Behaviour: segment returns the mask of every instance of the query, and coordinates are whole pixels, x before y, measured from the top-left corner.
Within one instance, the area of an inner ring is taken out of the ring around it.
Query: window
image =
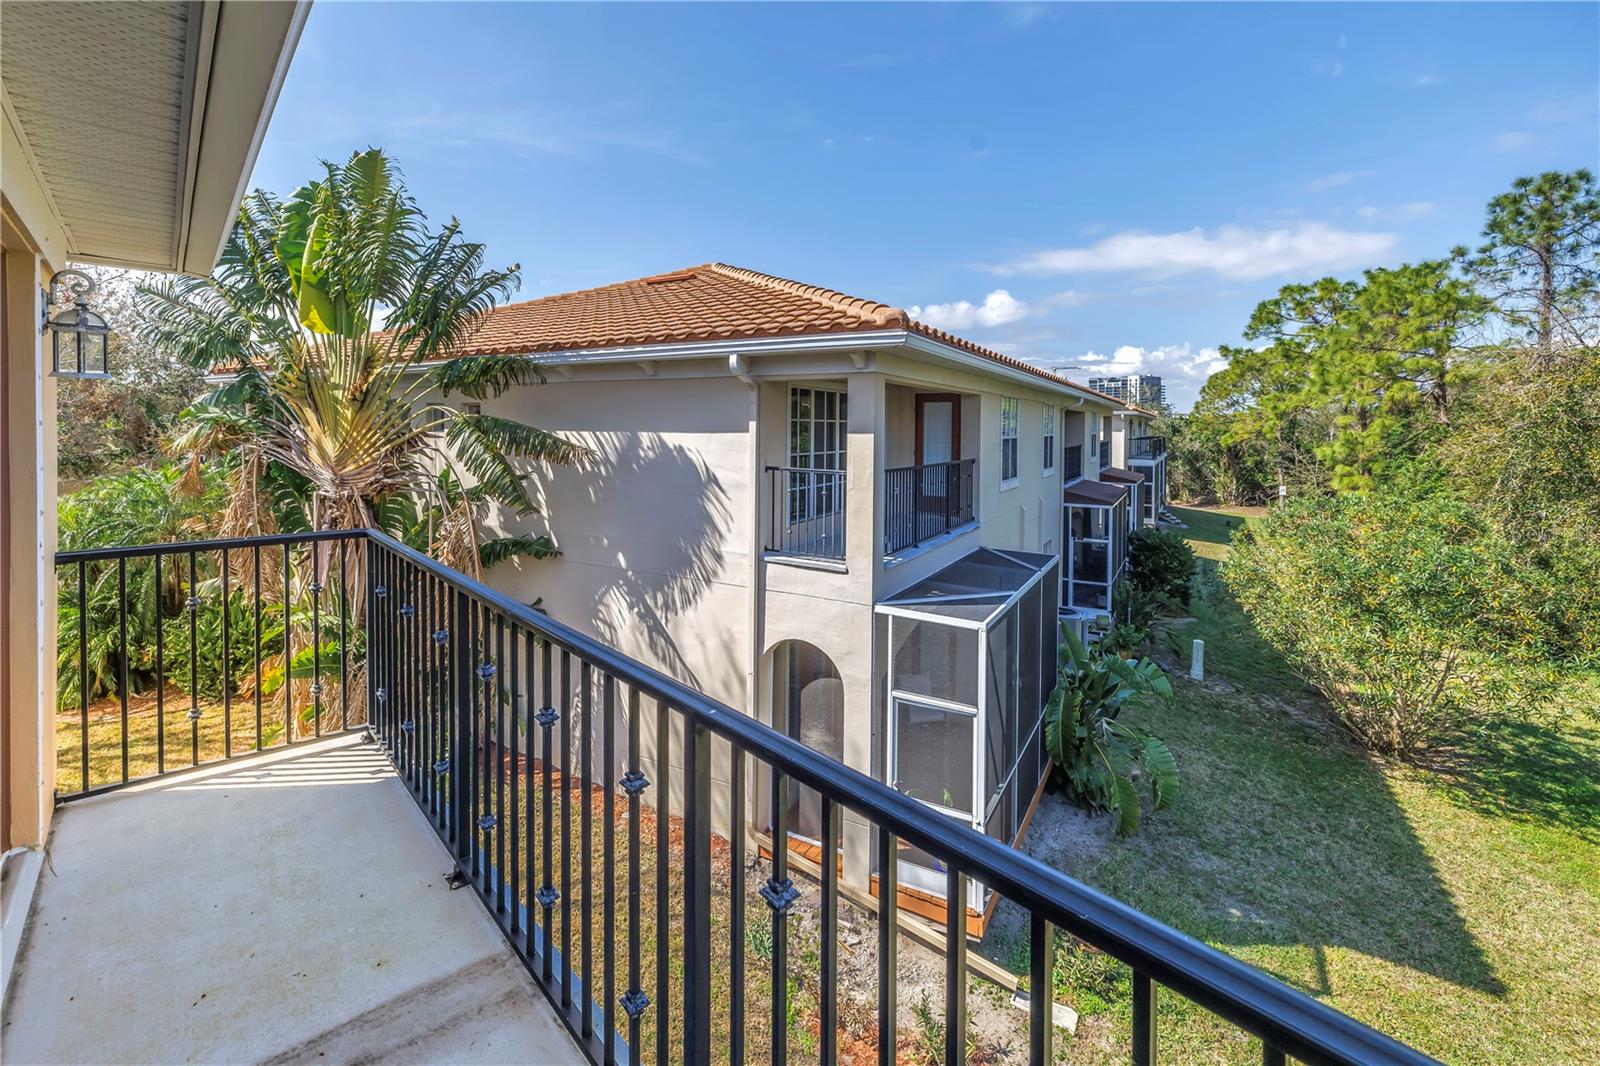
[[[482,411],[482,404],[475,402],[468,402],[463,405],[465,414],[473,416],[481,415]]]
[[[789,466],[798,468],[836,471],[845,469],[844,461],[847,436],[847,395],[841,390],[795,386],[790,389]]]
[[[1051,475],[1056,469],[1056,407],[1046,403],[1043,407],[1043,471],[1045,475]]]
[[[1019,431],[1020,427],[1019,400],[1006,397],[1001,399],[1001,483],[1014,482],[1019,477]]]
[[[843,474],[847,443],[847,394],[841,390],[811,387],[791,386],[790,393],[788,469],[785,473],[783,491],[787,494],[790,525],[842,513],[844,505]],[[826,532],[837,535],[840,531],[831,525]]]

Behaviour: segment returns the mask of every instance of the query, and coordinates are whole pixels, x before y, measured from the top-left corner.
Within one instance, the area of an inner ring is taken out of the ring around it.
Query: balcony
[[[1128,444],[1128,459],[1133,460],[1158,460],[1165,456],[1167,448],[1167,438],[1159,436],[1140,436],[1130,438]]]
[[[974,522],[975,476],[975,458],[951,461],[893,468],[885,470],[884,525],[884,555],[889,556],[903,552]]]
[[[846,474],[841,470],[788,467],[767,467],[769,511],[765,551],[775,555],[824,560],[844,560],[846,551]]]
[[[879,884],[896,884],[903,851],[944,880],[944,899],[967,899],[972,884],[1019,907],[1028,930],[1030,987],[1049,988],[1056,929],[1065,931],[1132,967],[1134,1062],[1156,1061],[1158,999],[1164,987],[1259,1039],[1263,1062],[1424,1063],[1429,1059],[1227,955],[1199,943],[975,830],[372,530],[63,553],[56,559],[63,600],[61,672],[82,686],[60,722],[57,878],[45,880],[21,962],[5,1055],[26,1061],[351,1060],[708,1062],[790,1058],[791,981],[818,990],[805,1056],[836,1062],[844,1013],[872,1018],[879,1062],[898,1056],[901,921],[895,892],[852,919],[851,945],[874,945],[875,996],[848,1004],[841,999],[841,860],[861,838]],[[964,921],[948,920],[942,933],[944,1060],[965,1062],[968,941]],[[1054,1062],[1051,997],[1029,1000],[1025,1060]],[[788,840],[797,808],[815,828],[818,863],[791,866],[788,847],[759,852],[758,835]],[[152,612],[167,646],[152,660],[140,642]],[[187,696],[129,696],[136,675],[157,695],[186,675]],[[790,940],[814,929],[819,951],[790,957]],[[117,588],[109,613],[85,591]],[[217,662],[195,635],[222,633]],[[800,897],[817,902],[813,917],[791,914]]]

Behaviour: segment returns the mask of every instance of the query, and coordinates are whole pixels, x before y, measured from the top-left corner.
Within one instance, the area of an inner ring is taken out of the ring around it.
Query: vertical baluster
[[[511,688],[511,721],[503,726],[510,749],[508,770],[509,794],[507,802],[509,821],[509,830],[506,841],[509,858],[510,894],[510,931],[514,940],[521,927],[521,819],[519,804],[521,797],[519,759],[519,724],[524,720],[520,712],[522,697],[518,633],[514,625],[509,634],[509,656],[505,684]]]
[[[254,650],[253,660],[254,680],[255,745],[257,752],[262,749],[263,710],[262,701],[262,654],[261,553],[260,544],[253,544],[252,549],[253,605],[253,628]]]
[[[314,729],[314,735],[320,737],[321,702],[322,678],[320,667],[321,637],[320,626],[321,622],[320,607],[322,586],[321,565],[321,545],[314,542],[309,545],[312,562],[312,576],[310,588],[312,595],[312,636],[313,666],[311,688]]]
[[[341,538],[338,542],[338,561],[340,617],[340,731],[349,730],[348,701],[348,671],[350,655],[349,642],[349,603],[347,569],[347,538]]]
[[[498,827],[504,823],[505,783],[505,686],[513,681],[514,673],[500,677],[499,668],[505,661],[505,636],[503,618],[496,612],[494,618],[494,661],[496,672],[492,679],[494,690],[494,725],[491,740],[493,746],[495,799],[493,812],[496,819],[495,846],[496,875],[495,880],[496,912],[503,914],[505,910],[506,872],[505,862],[506,858],[505,835]]]
[[[283,619],[282,636],[283,646],[284,736],[285,746],[293,742],[293,700],[291,678],[292,646],[291,575],[290,545],[286,542],[282,545],[283,561]],[[375,612],[369,615],[369,627],[375,624]],[[372,658],[372,653],[369,646],[369,671]]]
[[[190,673],[190,708],[189,715],[191,734],[191,765],[198,765],[199,759],[198,724],[201,715],[198,705],[198,683],[197,660],[198,656],[197,633],[197,618],[200,603],[197,588],[197,553],[191,550],[188,554],[189,579],[187,607],[189,615]]]
[[[553,647],[546,639],[542,647],[541,678],[541,705],[539,720],[542,736],[542,827],[542,874],[539,901],[543,914],[542,979],[548,989],[553,977],[553,907],[559,896],[553,880],[553,728],[559,715],[553,704]]]
[[[967,880],[951,858],[947,879],[946,980],[946,1061],[952,1063],[965,1062],[966,1010],[966,959],[967,947],[965,903]]]
[[[656,1063],[670,1063],[670,1023],[665,1007],[668,1001],[670,972],[669,967],[668,944],[670,934],[669,898],[670,842],[670,728],[669,709],[662,700],[653,700],[656,714],[655,768],[657,773],[655,830],[656,840]]]
[[[479,819],[481,813],[479,794],[481,772],[479,764],[477,695],[481,685],[477,670],[482,662],[482,652],[479,640],[479,611],[476,603],[468,599],[466,617],[468,658],[458,666],[467,678],[465,710],[460,719],[464,732],[463,744],[466,763],[463,768],[466,778],[467,819],[468,870],[470,878],[477,879],[481,857]]]
[[[595,995],[592,942],[592,901],[593,887],[592,864],[592,783],[594,779],[592,759],[593,682],[591,666],[586,660],[580,664],[580,686],[579,697],[581,762],[580,811],[581,858],[580,867],[581,884],[580,911],[583,995],[581,1032],[584,1037],[591,1036],[593,1028],[593,1012],[590,1007]]]
[[[406,651],[405,656],[407,671],[407,771],[409,783],[421,800],[428,774],[422,744],[426,734],[422,724],[427,676],[425,654],[428,641],[424,615],[420,610],[423,588],[423,576],[419,568],[407,561],[404,565],[406,591],[403,607]]]
[[[711,973],[710,938],[711,851],[710,732],[702,723],[685,719],[684,898],[684,998],[685,1060],[696,1063],[708,1063],[711,1057]],[[783,1026],[784,1013],[774,1012],[774,1032]],[[776,1055],[773,1062],[785,1061]]]
[[[1150,976],[1135,969],[1133,977],[1132,1030],[1132,1061],[1135,1066],[1153,1066],[1157,1061],[1157,1026],[1156,1021],[1157,999],[1157,987]]]
[[[220,573],[221,591],[222,691],[223,705],[224,759],[231,758],[231,676],[230,653],[230,590],[229,551],[225,546],[221,551],[221,569]]]
[[[478,805],[478,853],[480,877],[480,890],[486,893],[491,890],[492,870],[491,830],[484,820],[492,816],[491,793],[493,777],[490,761],[490,720],[493,710],[492,699],[493,673],[484,678],[484,666],[489,665],[492,672],[492,632],[486,612],[481,604],[473,604],[474,643],[479,659],[478,675],[480,684],[475,687],[475,698],[479,701],[473,714],[475,792]]]
[[[617,1027],[615,977],[615,765],[615,679],[608,671],[602,678],[602,767],[600,772],[603,783],[602,859],[602,909],[603,950],[602,969],[604,988],[604,1057],[607,1064],[615,1062],[615,1035]]]
[[[1042,915],[1035,913],[1031,916],[1030,935],[1030,985],[1029,996],[1030,1018],[1030,1066],[1051,1066],[1054,1062],[1053,1041],[1054,1035],[1053,1000],[1054,928]]]
[[[640,816],[641,796],[648,783],[640,768],[640,702],[637,688],[630,685],[627,698],[628,754],[628,769],[621,782],[628,799],[628,988],[620,1003],[629,1020],[628,1043],[630,1066],[639,1066],[641,1059],[641,1017],[649,1002],[640,984],[641,940]],[[732,1057],[730,1066],[737,1066],[738,1057]],[[737,1003],[737,990],[731,1002]]]
[[[165,678],[162,571],[162,554],[157,550],[153,555],[155,639],[156,650],[155,657],[157,674],[155,687],[156,691],[157,727],[157,774],[165,773],[165,733],[164,700]]]
[[[526,708],[525,713],[523,794],[525,805],[524,831],[525,881],[527,900],[525,938],[525,949],[530,959],[534,958],[537,950],[535,938],[536,916],[536,885],[540,884],[537,877],[536,850],[537,836],[535,810],[536,794],[534,780],[535,754],[534,728],[537,722],[535,707],[543,707],[538,703],[536,691],[535,639],[531,631],[523,633],[523,683],[526,694]]]
[[[126,587],[126,557],[119,557],[117,561],[118,569],[119,666],[118,681],[120,704],[121,781],[126,784],[129,779],[129,717],[128,692],[129,688]]]
[[[560,695],[562,710],[560,721],[561,731],[561,836],[562,868],[560,894],[562,909],[562,1008],[571,1008],[573,978],[571,892],[571,728],[570,724],[572,713],[570,655],[564,648],[561,654]]]
[[[897,1053],[898,969],[898,840],[884,827],[878,830],[878,919],[878,1061],[881,1066],[895,1066]]]
[[[822,834],[821,929],[821,1023],[820,1060],[823,1066],[835,1066],[837,1055],[838,1002],[837,985],[838,953],[838,929],[837,912],[839,845],[839,814],[837,806],[829,796],[822,796],[820,801]]]
[[[787,912],[799,895],[787,873],[788,799],[788,780],[781,771],[774,766],[771,770],[772,832],[772,851],[771,874],[761,893],[772,913],[771,1008],[771,1023],[772,1062],[787,1062]]]
[[[447,635],[448,660],[446,669],[451,687],[451,696],[444,716],[448,722],[448,798],[449,814],[458,862],[464,864],[469,876],[472,834],[469,818],[470,796],[470,758],[466,737],[466,721],[470,715],[472,683],[472,650],[470,638],[469,601],[463,592],[446,590],[446,601],[452,614]]]
[[[78,595],[78,627],[80,706],[81,792],[89,789],[89,686],[87,644],[87,563],[81,560],[77,563]],[[158,626],[160,621],[159,585],[157,586],[155,618]],[[158,735],[161,726],[158,720]]]
[[[441,658],[443,651],[441,636],[447,637],[439,606],[438,584],[430,574],[424,577],[423,608],[420,616],[426,620],[421,628],[424,634],[423,653],[428,679],[425,688],[425,705],[422,716],[422,725],[425,730],[423,774],[425,785],[426,808],[437,825],[444,826],[440,796],[440,776],[436,768],[444,755],[438,709],[444,701],[445,695]]]
[[[729,1057],[730,1066],[742,1066],[745,1053],[744,1023],[746,912],[745,847],[745,772],[746,754],[736,743],[731,750],[730,791],[730,965],[730,1010]]]

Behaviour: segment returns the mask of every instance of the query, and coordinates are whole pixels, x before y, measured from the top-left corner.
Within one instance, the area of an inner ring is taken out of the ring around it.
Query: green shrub
[[[1129,580],[1134,586],[1188,604],[1189,583],[1196,564],[1194,551],[1177,531],[1147,528],[1137,531],[1130,539]]]
[[[1148,785],[1154,810],[1163,808],[1177,795],[1178,771],[1173,755],[1162,740],[1119,719],[1124,706],[1134,695],[1153,692],[1170,699],[1173,690],[1163,671],[1152,660],[1125,660],[1105,646],[1090,652],[1068,626],[1062,629],[1064,640],[1058,651],[1058,681],[1049,698],[1044,715],[1045,746],[1069,795],[1090,807],[1116,814],[1119,834],[1130,835],[1138,830],[1140,813],[1139,781]]]
[[[1516,554],[1462,504],[1442,498],[1411,499],[1387,494],[1342,496],[1294,501],[1238,535],[1223,577],[1261,634],[1325,695],[1349,730],[1372,750],[1406,759],[1456,734],[1474,720],[1529,709],[1550,691],[1549,626],[1541,616],[1541,596],[1520,569]]]

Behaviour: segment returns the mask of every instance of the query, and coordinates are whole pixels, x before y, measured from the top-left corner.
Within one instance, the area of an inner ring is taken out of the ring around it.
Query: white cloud
[[[1398,238],[1392,233],[1344,230],[1324,223],[1301,223],[1293,227],[1267,230],[1228,225],[1209,232],[1201,228],[1168,234],[1128,231],[1109,236],[1087,247],[1050,249],[1025,256],[990,269],[999,274],[1049,275],[1096,272],[1135,272],[1158,277],[1209,271],[1231,279],[1255,280],[1276,275],[1368,264],[1394,247]]]
[[[1542,125],[1563,124],[1587,120],[1596,110],[1596,99],[1591,93],[1566,101],[1549,101],[1538,105],[1528,111],[1526,117],[1528,121]]]
[[[1357,213],[1362,219],[1370,221],[1383,217],[1390,217],[1406,220],[1416,219],[1432,213],[1437,208],[1434,203],[1427,201],[1412,201],[1391,208],[1385,209],[1370,205],[1366,205],[1357,209]]]
[[[1508,152],[1522,150],[1533,144],[1535,137],[1524,131],[1508,131],[1498,134],[1490,140],[1489,147],[1495,151]]]
[[[1029,305],[1015,298],[1006,289],[998,289],[988,293],[980,306],[965,300],[948,303],[912,306],[908,311],[912,316],[938,328],[954,330],[968,328],[975,324],[986,327],[994,327],[1019,321],[1031,314]]]
[[[1181,411],[1192,407],[1201,386],[1210,375],[1225,367],[1227,362],[1214,347],[1195,348],[1190,342],[1151,347],[1124,345],[1117,348],[1109,355],[1091,351],[1072,361],[1085,368],[1071,375],[1077,380],[1100,376],[1117,376],[1138,373],[1161,375],[1166,391],[1168,404]]]
[[[1089,302],[1092,298],[1090,294],[1074,289],[1069,289],[1046,296],[1041,302],[1049,307],[1077,307]]]
[[[1373,172],[1369,170],[1349,170],[1331,173],[1311,180],[1306,183],[1307,192],[1318,193],[1346,185],[1357,179],[1371,176]]]

